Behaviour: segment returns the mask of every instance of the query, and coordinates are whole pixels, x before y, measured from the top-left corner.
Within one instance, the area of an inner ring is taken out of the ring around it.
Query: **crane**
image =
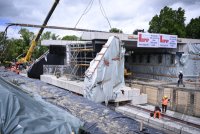
[[[31,44],[29,50],[27,52],[26,56],[18,60],[17,64],[23,64],[29,61],[30,61],[31,57],[35,47],[36,46],[39,39],[44,29],[44,27],[41,27],[38,33],[35,38],[31,41]],[[52,6],[45,19],[42,26],[46,26],[51,16],[59,2],[59,0],[55,0]]]

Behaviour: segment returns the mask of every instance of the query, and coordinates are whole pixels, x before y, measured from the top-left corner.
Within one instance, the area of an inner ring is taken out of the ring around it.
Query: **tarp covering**
[[[78,133],[79,127],[83,125],[83,122],[82,122],[77,118],[73,116],[67,112],[51,104],[44,101],[40,98],[36,96],[37,101],[26,94],[22,92],[20,92],[10,86],[8,87],[0,85],[0,133],[3,134],[71,134],[72,131],[76,133]],[[0,78],[0,82],[2,83],[1,80]]]
[[[110,100],[113,100],[116,95],[125,84],[124,83],[124,56],[125,50],[122,46],[121,42],[117,37],[111,36],[101,50],[97,55],[94,60],[91,61],[89,67],[85,73],[84,86],[85,84],[84,91],[84,97],[96,102],[101,102],[105,101],[106,103]]]
[[[188,47],[188,53],[191,54],[195,54],[200,55],[200,44],[189,44]]]
[[[184,65],[188,62],[189,58],[189,54],[182,54],[181,58],[180,59],[180,64],[183,65]]]

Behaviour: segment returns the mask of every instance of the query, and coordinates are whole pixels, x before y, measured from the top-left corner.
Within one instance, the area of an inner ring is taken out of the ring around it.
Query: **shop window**
[[[159,64],[162,63],[162,55],[158,55],[158,62]]]

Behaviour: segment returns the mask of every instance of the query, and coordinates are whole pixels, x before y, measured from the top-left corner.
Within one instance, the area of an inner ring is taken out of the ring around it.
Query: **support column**
[[[173,88],[172,97],[172,110],[176,111],[177,101],[178,97],[177,99],[177,93],[176,89]]]
[[[164,88],[162,87],[158,87],[157,96],[157,103],[160,107],[162,104],[162,98],[164,95]]]

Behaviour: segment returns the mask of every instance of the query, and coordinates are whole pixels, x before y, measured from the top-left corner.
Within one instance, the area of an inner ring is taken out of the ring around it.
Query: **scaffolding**
[[[68,57],[67,60],[68,65],[69,63],[70,69],[69,73],[67,73],[67,77],[71,79],[75,79],[82,80],[84,79],[85,70],[86,71],[94,57],[94,52],[93,45],[90,43],[82,43],[76,42],[78,43],[74,43],[67,46],[69,48],[65,49],[67,50],[67,56],[65,57]]]

